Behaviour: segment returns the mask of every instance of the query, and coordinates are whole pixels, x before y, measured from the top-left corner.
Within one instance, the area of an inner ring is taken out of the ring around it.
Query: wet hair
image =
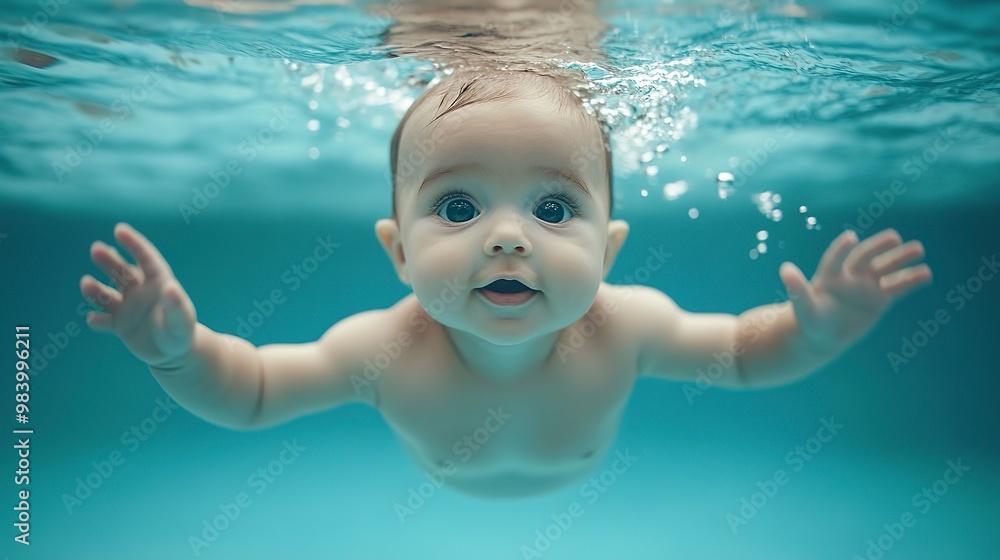
[[[497,100],[532,99],[542,99],[554,102],[558,111],[566,111],[585,122],[591,122],[599,131],[605,166],[605,174],[609,197],[609,213],[614,204],[612,187],[613,178],[611,145],[606,125],[586,111],[580,98],[570,88],[566,81],[559,78],[527,71],[471,70],[458,70],[427,90],[411,104],[396,128],[390,146],[390,167],[392,190],[392,218],[397,219],[396,200],[399,147],[403,131],[410,118],[418,108],[437,98],[438,105],[433,118],[425,126],[429,126],[445,115],[473,104]],[[589,160],[598,154],[586,154]]]

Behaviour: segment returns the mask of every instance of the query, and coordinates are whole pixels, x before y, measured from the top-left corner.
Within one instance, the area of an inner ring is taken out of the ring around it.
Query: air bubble
[[[307,122],[307,126],[308,130],[313,131],[317,131],[320,127],[320,122],[316,119],[312,119]]]
[[[309,151],[308,152],[309,157],[314,160],[318,159],[319,155],[319,149],[316,147],[310,147]]]
[[[651,165],[646,168],[646,174],[651,177],[655,176],[657,175],[659,170],[657,166],[653,165]]]
[[[728,172],[721,172],[716,176],[718,197],[721,199],[727,199],[734,191],[732,184],[735,179],[732,173]]]
[[[768,232],[765,230],[757,231],[756,238],[759,241],[765,241],[768,237]]]
[[[669,150],[669,146],[666,144],[660,144],[656,146],[656,151],[659,155],[660,154],[664,153]]]
[[[664,197],[668,200],[675,200],[687,192],[689,187],[685,180],[675,182],[666,184],[663,190]]]
[[[780,203],[781,198],[779,194],[770,191],[766,191],[754,195],[754,199],[759,211],[768,218],[776,222],[782,220],[783,212],[779,209],[775,207]]]
[[[803,205],[799,207],[799,211],[800,213],[804,213],[807,212],[807,207]]]
[[[648,196],[648,192],[646,189],[642,189],[639,194],[643,197],[647,197]]]
[[[757,245],[756,251],[760,254],[765,254],[767,251],[767,245],[762,242]]]
[[[315,100],[310,100],[308,104],[308,108],[311,110],[316,110],[318,107],[318,102]]]
[[[640,157],[640,162],[643,163],[648,163],[653,160],[654,156],[653,152],[644,152]]]
[[[688,216],[692,219],[697,219],[699,215],[699,212],[697,208],[690,208],[688,212]]]

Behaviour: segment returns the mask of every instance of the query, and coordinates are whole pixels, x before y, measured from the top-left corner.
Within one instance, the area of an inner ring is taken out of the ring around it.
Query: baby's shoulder
[[[672,325],[680,310],[666,294],[652,287],[640,285],[615,285],[602,282],[594,303],[585,318],[595,323],[599,321],[607,326],[604,330],[610,342],[618,344],[633,343],[641,339],[652,330],[661,330],[668,325]]]
[[[341,320],[330,328],[324,338],[348,334],[351,341],[356,343],[356,348],[377,349],[381,347],[391,346],[393,342],[407,347],[430,330],[435,323],[426,313],[414,295],[410,294],[388,308],[369,310],[352,315]]]
[[[442,338],[435,333],[437,323],[432,320],[421,307],[415,296],[411,294],[390,307],[365,311],[344,318],[328,329],[318,342],[320,350],[335,371],[331,376],[349,380],[356,391],[364,395],[366,400],[378,407],[378,387],[389,378],[393,378],[403,365],[409,368],[416,365],[428,355],[442,356],[440,352],[434,353],[432,342]]]

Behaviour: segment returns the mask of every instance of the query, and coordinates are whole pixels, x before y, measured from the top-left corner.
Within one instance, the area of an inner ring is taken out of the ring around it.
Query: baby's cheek
[[[588,308],[593,301],[602,280],[602,268],[601,263],[592,258],[580,253],[567,252],[559,258],[551,260],[547,267],[552,274],[548,280],[557,282],[555,287],[568,302],[575,302],[579,305]]]
[[[468,274],[463,272],[454,258],[446,258],[442,255],[424,254],[421,258],[410,260],[410,266],[411,286],[420,303],[432,317],[439,318],[460,300],[464,292],[470,290]]]
[[[602,273],[602,261],[596,257],[591,250],[573,246],[564,246],[561,250],[549,252],[545,261],[549,270],[564,276],[571,276],[578,279],[582,282],[600,282]]]

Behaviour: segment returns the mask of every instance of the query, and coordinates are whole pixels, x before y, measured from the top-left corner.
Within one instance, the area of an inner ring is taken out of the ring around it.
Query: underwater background
[[[654,285],[690,311],[735,313],[784,298],[777,267],[788,259],[810,275],[828,243],[847,226],[866,236],[888,227],[924,243],[935,282],[903,299],[866,338],[819,372],[791,386],[741,393],[644,378],[636,385],[612,452],[590,482],[534,498],[489,502],[433,486],[374,410],[353,404],[254,433],[223,430],[180,409],[117,339],[88,330],[79,277],[99,273],[88,257],[94,239],[112,243],[113,224],[126,220],[158,246],[195,303],[200,323],[261,344],[314,341],[335,321],[364,310],[390,306],[406,294],[374,236],[374,221],[390,214],[388,146],[394,127],[410,103],[441,72],[432,62],[384,42],[400,5],[297,5],[121,0],[5,0],[0,20],[0,317],[6,343],[0,406],[9,428],[0,458],[4,473],[2,557],[35,559],[160,558],[507,559],[991,559],[1000,551],[1000,419],[998,369],[1000,158],[1000,3],[922,0],[852,2],[609,2],[596,13],[609,26],[599,42],[607,60],[558,62],[585,73],[597,93],[595,109],[614,127],[615,217],[630,221],[631,235],[607,281]],[[15,419],[16,326],[31,327],[30,422]],[[19,433],[30,427],[30,483],[17,483]],[[643,268],[647,254],[662,246],[670,259],[656,271]],[[18,516],[30,515],[30,547],[16,542]],[[334,259],[309,260],[320,241],[333,239]],[[611,468],[618,453],[632,458],[622,473]],[[443,39],[467,33],[431,26]],[[26,488],[30,510],[17,509]]]

